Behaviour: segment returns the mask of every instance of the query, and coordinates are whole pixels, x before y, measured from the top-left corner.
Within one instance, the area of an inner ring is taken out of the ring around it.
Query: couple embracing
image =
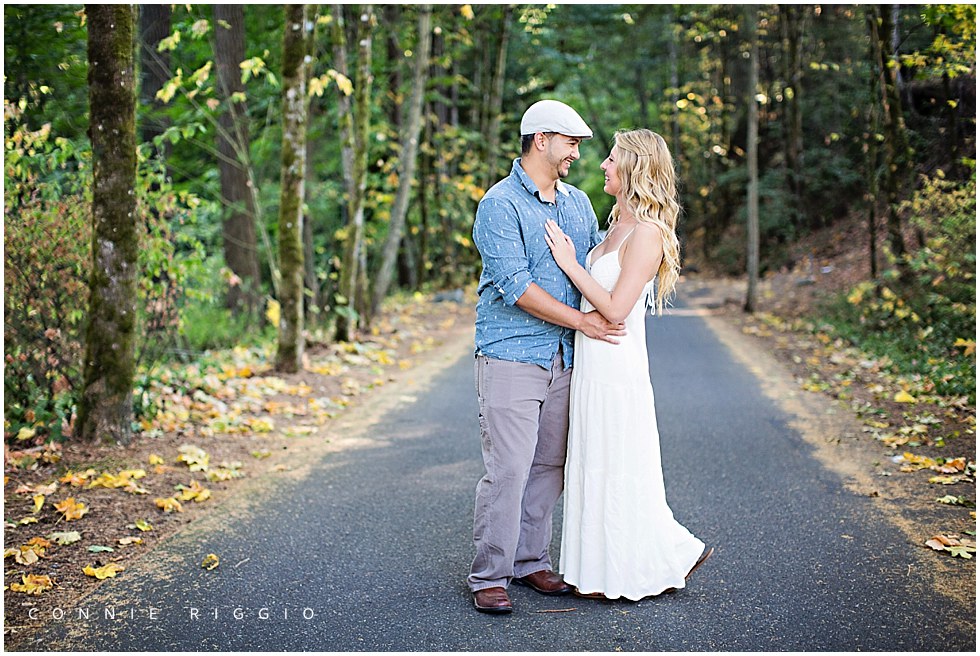
[[[511,581],[549,595],[573,593],[587,598],[637,600],[679,588],[712,551],[675,520],[665,498],[652,386],[649,378],[645,331],[646,308],[661,310],[678,277],[680,252],[675,230],[679,210],[672,159],[663,138],[647,129],[620,132],[601,168],[605,176],[604,191],[616,198],[604,240],[600,235],[596,216],[586,193],[562,182],[579,156],[579,142],[592,137],[592,130],[570,106],[547,99],[528,107],[521,121],[521,158],[515,159],[510,175],[493,186],[480,202],[472,232],[484,266],[478,289],[475,374],[485,474],[477,485],[474,522],[475,556],[467,582],[479,612],[506,614],[514,609],[506,590]],[[553,570],[549,555],[553,509],[565,489],[559,573]]]

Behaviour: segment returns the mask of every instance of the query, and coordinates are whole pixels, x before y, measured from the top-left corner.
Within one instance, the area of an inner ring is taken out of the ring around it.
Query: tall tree
[[[141,105],[148,110],[140,126],[140,140],[146,144],[163,133],[170,124],[169,117],[161,111],[163,104],[155,95],[170,78],[170,50],[159,51],[158,46],[163,39],[170,36],[171,16],[171,6],[166,4],[139,4],[140,32],[140,69],[141,73],[140,96]],[[166,157],[167,142],[164,143],[162,156]]]
[[[304,183],[306,172],[306,132],[308,105],[307,80],[310,22],[308,5],[286,5],[282,68],[282,107],[282,151],[279,229],[279,250],[282,281],[279,303],[281,308],[276,370],[286,372],[299,371],[303,350],[303,298],[304,282],[303,217]]]
[[[420,5],[419,10],[417,47],[414,55],[412,91],[401,142],[399,162],[399,183],[392,209],[388,234],[384,245],[380,269],[376,277],[369,316],[376,316],[387,293],[393,276],[403,232],[415,171],[420,131],[423,100],[429,66],[429,58],[431,47],[431,5]]]
[[[92,147],[93,171],[92,212],[93,227],[89,311],[85,344],[84,383],[79,405],[78,435],[85,440],[104,439],[125,442],[131,437],[132,399],[137,312],[138,251],[139,235],[135,193],[136,159],[135,111],[136,97],[134,58],[134,14],[132,5],[87,5],[90,114],[89,134]]]
[[[902,216],[899,211],[899,204],[902,191],[908,181],[909,163],[913,160],[905,127],[900,95],[896,78],[898,63],[890,55],[892,24],[892,13],[888,5],[874,5],[867,9],[867,20],[873,55],[873,67],[876,71],[883,130],[882,150],[884,159],[881,189],[884,193],[887,206],[887,224],[890,249],[902,274],[907,276],[907,268],[903,258],[906,252],[903,234]]]
[[[363,279],[361,267],[364,244],[364,210],[367,182],[370,112],[372,36],[375,19],[372,5],[365,5],[358,8],[357,47],[357,75],[354,83],[352,108],[348,113],[349,119],[343,119],[342,137],[344,144],[345,173],[347,178],[348,214],[343,247],[340,294],[337,322],[337,338],[353,342],[358,322],[358,301],[360,283]],[[346,60],[346,55],[340,56],[346,49],[346,40],[343,35],[342,8],[334,5],[334,40],[335,62],[341,67]],[[346,74],[345,70],[338,68],[339,73]]]
[[[749,44],[748,114],[747,123],[747,164],[748,170],[747,203],[747,267],[748,281],[746,299],[744,306],[745,311],[750,313],[755,311],[759,273],[759,182],[758,159],[758,136],[759,120],[757,99],[759,71],[759,48],[757,35],[758,7],[748,4],[745,9],[746,38]]]
[[[783,91],[786,115],[784,123],[784,146],[787,187],[792,199],[795,220],[798,226],[803,224],[803,195],[804,191],[803,148],[802,80],[803,70],[803,27],[807,9],[801,5],[779,4],[779,15],[785,54],[785,87]]]
[[[249,137],[248,118],[240,65],[245,59],[245,34],[243,5],[213,5],[215,29],[215,62],[217,71],[218,89],[223,104],[217,131],[219,176],[223,211],[222,232],[225,263],[238,280],[228,287],[225,304],[236,314],[244,311],[251,315],[255,314],[259,300],[260,267],[256,231],[256,205],[250,178]]]
[[[499,33],[499,39],[496,53],[492,84],[488,107],[489,112],[487,130],[485,135],[487,152],[487,167],[483,187],[487,188],[500,177],[497,163],[500,147],[500,125],[503,106],[503,94],[506,75],[507,51],[509,45],[511,5],[503,5],[498,29]]]

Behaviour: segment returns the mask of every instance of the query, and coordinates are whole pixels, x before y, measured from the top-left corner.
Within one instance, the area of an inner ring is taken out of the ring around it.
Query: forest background
[[[813,308],[815,326],[878,356],[897,374],[915,377],[922,390],[975,404],[975,155],[976,17],[974,5],[116,5],[102,17],[79,5],[4,5],[4,377],[5,441],[20,448],[67,440],[126,440],[149,428],[162,408],[161,388],[181,387],[169,366],[206,363],[221,349],[257,347],[283,372],[302,367],[305,344],[354,343],[377,324],[386,298],[470,288],[481,268],[470,234],[476,204],[489,186],[506,174],[518,150],[518,124],[524,108],[540,98],[558,98],[576,107],[595,131],[569,181],[588,193],[600,218],[612,207],[597,169],[618,129],[646,126],[664,135],[675,154],[684,212],[680,226],[685,270],[726,276],[765,275],[804,265],[793,245],[817,231],[855,225],[866,256],[861,281]],[[109,241],[131,255],[131,284],[119,293],[96,245]],[[97,72],[111,65],[131,73],[114,95],[99,94]],[[99,192],[98,177],[132,169],[121,197]],[[101,131],[115,119],[123,131],[107,137]],[[127,154],[125,125],[136,131]]]

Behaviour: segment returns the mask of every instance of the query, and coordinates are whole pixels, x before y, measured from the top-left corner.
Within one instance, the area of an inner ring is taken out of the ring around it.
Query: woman
[[[652,306],[660,313],[679,276],[679,244],[674,230],[679,212],[672,159],[663,138],[647,129],[616,133],[614,148],[601,167],[605,174],[604,192],[616,197],[606,237],[586,258],[588,270],[577,263],[573,244],[554,222],[548,222],[546,239],[557,263],[583,294],[582,311],[596,309],[611,322],[625,321],[627,333],[616,346],[576,335],[572,381],[560,571],[581,597],[636,600],[684,587],[686,578],[713,552],[675,520],[666,500],[652,386],[649,376],[645,329],[645,307]]]

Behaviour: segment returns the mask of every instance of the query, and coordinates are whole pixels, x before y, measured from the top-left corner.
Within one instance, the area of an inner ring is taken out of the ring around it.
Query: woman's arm
[[[620,252],[622,272],[612,292],[606,290],[576,261],[574,245],[554,221],[546,223],[546,240],[559,266],[593,306],[610,321],[617,322],[623,321],[635,305],[647,282],[655,277],[662,255],[662,238],[657,227],[641,224],[637,226],[628,243],[623,245]]]

